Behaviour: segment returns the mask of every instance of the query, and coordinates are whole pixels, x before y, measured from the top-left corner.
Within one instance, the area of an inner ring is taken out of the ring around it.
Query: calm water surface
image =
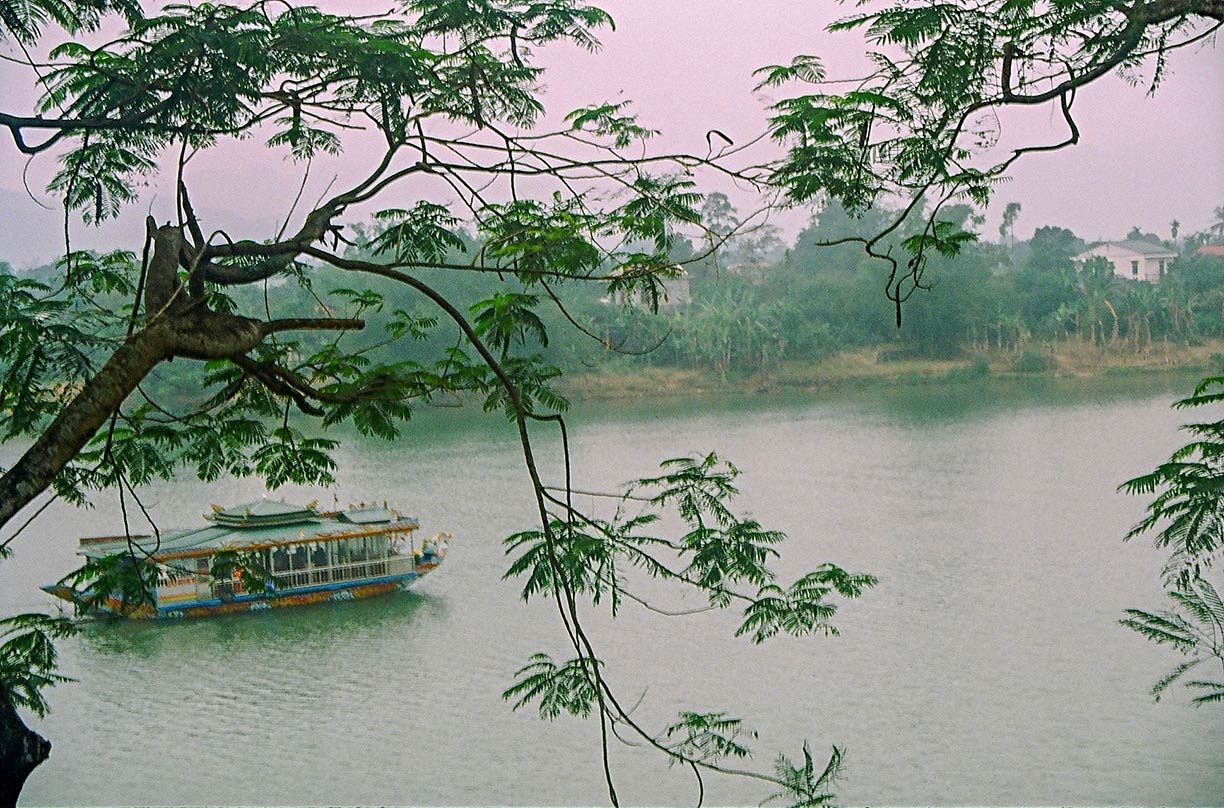
[[[1175,658],[1116,625],[1125,606],[1160,606],[1160,552],[1119,538],[1141,513],[1143,502],[1116,494],[1115,485],[1165,458],[1179,441],[1170,401],[1190,388],[1190,379],[1104,380],[1091,383],[993,383],[950,388],[903,387],[837,394],[580,406],[573,420],[578,488],[600,488],[651,472],[659,458],[715,448],[743,468],[741,508],[790,535],[779,569],[788,577],[827,560],[880,576],[880,586],[843,610],[838,638],[773,639],[760,648],[735,637],[730,614],[668,618],[626,610],[615,624],[594,613],[589,626],[612,679],[648,726],[662,727],[678,709],[732,710],[760,732],[753,764],[768,769],[779,750],[796,757],[806,737],[818,752],[835,743],[847,746],[847,776],[839,791],[850,804],[1224,804],[1224,713],[1189,707],[1181,692],[1155,705],[1145,693]],[[53,715],[34,725],[54,742],[53,756],[29,780],[23,804],[604,804],[596,724],[569,719],[544,724],[531,712],[513,713],[498,696],[533,652],[566,653],[554,612],[547,603],[523,606],[514,582],[503,582],[502,537],[532,525],[532,504],[514,438],[501,419],[448,410],[425,413],[397,444],[348,440],[341,458],[339,497],[404,502],[428,530],[455,534],[448,564],[412,592],[371,601],[167,625],[92,623],[61,645],[63,670],[80,681],[52,691]],[[91,512],[53,507],[0,570],[0,612],[48,607],[37,587],[71,568],[76,538],[120,527],[117,504],[101,500]],[[692,777],[643,751],[618,746],[612,753],[622,800],[628,804],[692,804],[696,796]],[[262,493],[253,481],[206,486],[186,481],[152,488],[145,497],[164,527],[195,524],[210,502],[235,502]],[[715,778],[706,780],[708,804],[757,804],[769,791],[751,783]],[[646,588],[663,605],[687,609],[696,599]],[[557,444],[541,437],[541,453],[551,456]]]

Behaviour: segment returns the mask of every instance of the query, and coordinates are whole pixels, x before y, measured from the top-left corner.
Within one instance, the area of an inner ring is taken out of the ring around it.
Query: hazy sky
[[[588,103],[631,98],[644,124],[663,130],[662,148],[705,153],[705,132],[716,127],[742,143],[763,131],[768,99],[753,95],[752,69],[806,52],[822,57],[832,78],[857,75],[864,65],[861,40],[852,35],[825,33],[826,23],[854,8],[804,0],[650,0],[608,0],[600,4],[616,18],[617,29],[603,34],[604,50],[593,55],[568,47],[551,48],[540,55],[547,68],[544,101],[554,116]],[[1133,224],[1167,237],[1169,221],[1180,219],[1183,234],[1206,227],[1214,207],[1224,205],[1224,46],[1181,51],[1172,58],[1172,73],[1154,97],[1113,77],[1081,92],[1076,109],[1083,140],[1074,149],[1026,158],[1013,170],[1013,181],[997,190],[994,214],[983,232],[996,238],[997,212],[1010,200],[1023,204],[1016,234],[1025,238],[1038,226],[1057,223],[1090,240],[1120,238]],[[297,189],[298,169],[281,157],[248,147],[226,151],[193,167],[189,177],[198,205],[243,235],[269,237]],[[0,258],[19,266],[55,255],[61,222],[56,211],[39,209],[22,190],[23,160],[6,137],[0,144]],[[167,183],[155,181],[123,221],[96,234],[76,225],[73,239],[80,246],[139,248],[145,211],[169,219],[171,194]],[[1051,105],[1010,114],[1004,121],[1006,139],[1052,140],[1063,137],[1063,124]],[[316,169],[311,191],[317,196],[337,173],[341,182],[373,159],[355,150],[336,165]],[[0,69],[0,110],[23,112],[31,93],[8,67]],[[30,185],[40,192],[55,165],[46,155],[29,166]],[[793,210],[774,219],[792,236],[809,215]],[[386,3],[346,2],[345,7],[368,12]],[[742,208],[752,201],[743,195],[735,197]]]

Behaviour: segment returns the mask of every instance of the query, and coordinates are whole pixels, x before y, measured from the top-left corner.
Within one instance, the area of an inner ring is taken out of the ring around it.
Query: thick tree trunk
[[[155,328],[137,333],[126,341],[62,411],[13,467],[0,478],[0,526],[4,525],[22,508],[48,487],[60,470],[72,460],[154,366],[168,356],[168,341],[163,329]]]
[[[49,756],[51,743],[27,727],[5,695],[0,691],[0,808],[15,808],[20,793],[30,773]]]
[[[202,359],[219,359],[244,354],[259,344],[272,324],[208,310],[201,300],[193,300],[183,294],[177,275],[183,239],[176,227],[149,228],[154,247],[149,267],[143,303],[148,320],[145,328],[130,336],[72,400],[17,463],[0,477],[0,528],[50,485],[55,476],[71,461],[157,364],[174,356]]]

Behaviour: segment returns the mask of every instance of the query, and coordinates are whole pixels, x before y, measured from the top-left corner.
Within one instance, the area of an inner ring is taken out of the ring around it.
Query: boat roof
[[[312,508],[264,500],[217,511],[205,517],[214,523],[200,527],[163,532],[160,536],[131,536],[130,542],[137,551],[158,560],[210,555],[219,550],[246,550],[383,534],[391,531],[414,530],[420,526],[417,519],[400,515],[388,508],[359,508],[333,513],[319,513]],[[94,559],[129,550],[129,537],[124,536],[80,539],[80,554]],[[231,514],[230,518],[223,521],[222,514]]]
[[[344,511],[338,514],[337,519],[354,524],[368,524],[392,521],[395,517],[394,513],[385,507],[362,507]]]
[[[305,507],[264,498],[228,508],[219,508],[215,506],[211,519],[217,523],[236,527],[291,524],[307,521],[318,515],[313,502]]]

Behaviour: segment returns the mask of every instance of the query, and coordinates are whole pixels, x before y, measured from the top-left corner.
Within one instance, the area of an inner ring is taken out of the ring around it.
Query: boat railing
[[[310,586],[407,574],[416,570],[413,558],[401,555],[323,566],[313,566],[308,568],[272,573],[271,578],[275,590],[297,589]],[[214,582],[212,588],[214,597],[224,600],[242,593],[236,581],[227,579]]]

